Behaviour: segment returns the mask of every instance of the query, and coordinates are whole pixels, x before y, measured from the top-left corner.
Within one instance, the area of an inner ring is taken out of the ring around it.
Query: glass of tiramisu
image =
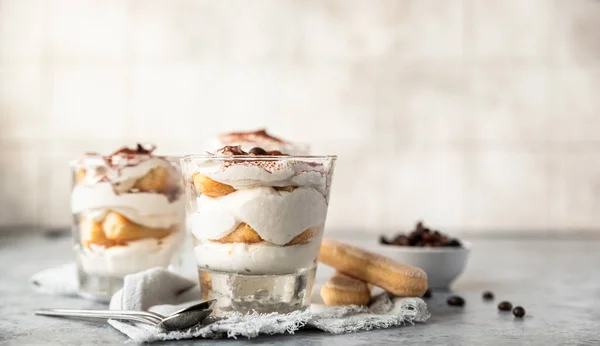
[[[307,308],[310,300],[317,264],[316,260],[319,250],[327,212],[331,180],[336,156],[289,156],[277,151],[270,151],[257,147],[246,152],[239,146],[225,146],[212,154],[187,156],[182,159],[182,167],[185,183],[188,221],[193,237],[201,288],[204,299],[218,299],[213,309],[216,316],[223,317],[233,313],[286,313]]]
[[[240,146],[242,150],[247,151],[255,147],[261,148],[267,151],[286,153],[290,155],[309,155],[309,146],[305,144],[295,143],[276,137],[270,134],[264,129],[260,129],[255,131],[237,132],[223,133],[214,138],[209,145],[209,149],[216,150],[225,146]]]
[[[183,197],[182,178],[177,158],[153,155],[154,147],[138,145],[135,149],[123,148],[108,156],[92,153],[85,154],[79,159],[71,162],[73,174],[73,187],[71,197],[71,205],[73,216],[74,249],[76,254],[80,294],[100,300],[106,300],[122,286],[124,276],[158,266],[165,267],[178,264],[180,250],[185,234],[185,203]]]

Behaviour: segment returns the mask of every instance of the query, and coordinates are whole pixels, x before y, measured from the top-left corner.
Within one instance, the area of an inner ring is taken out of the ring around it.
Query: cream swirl
[[[78,162],[78,168],[82,169],[84,173],[81,183],[85,185],[93,185],[103,181],[107,181],[111,183],[116,191],[120,193],[128,191],[133,188],[138,179],[142,178],[152,170],[158,167],[164,167],[175,182],[178,179],[171,163],[167,159],[156,157],[150,157],[139,161],[134,164],[125,165],[119,168],[114,168],[110,166],[100,157],[89,157]]]
[[[289,186],[307,186],[315,188],[323,195],[327,195],[327,171],[324,165],[290,159],[281,160],[248,160],[230,161],[212,160],[206,161],[198,165],[196,171],[218,182],[229,185],[236,189],[244,189],[262,186],[282,187]]]
[[[246,274],[257,274],[261,275],[284,274],[292,273],[298,270],[298,268],[309,268],[315,265],[316,260],[321,242],[320,239],[314,239],[308,243],[299,245],[283,247],[265,243],[250,244],[238,243],[222,244],[209,241],[204,241],[195,247],[195,252],[198,266],[205,269]]]
[[[74,214],[85,212],[95,211],[95,214],[91,214],[94,219],[98,219],[104,217],[102,213],[111,210],[121,213],[134,222],[150,227],[166,227],[183,222],[184,216],[184,201],[180,198],[172,202],[168,200],[166,195],[154,193],[127,193],[117,194],[109,182],[101,182],[91,186],[77,185],[73,190],[71,197],[71,209]]]
[[[216,198],[201,195],[197,201],[198,212],[192,215],[190,222],[193,232],[197,239],[219,239],[231,232],[242,222],[246,223],[259,234],[262,239],[277,245],[284,245],[303,232],[312,227],[322,227],[326,221],[327,203],[324,196],[313,188],[307,187],[300,187],[291,192],[285,191],[278,191],[269,187],[259,187],[250,189],[239,190],[228,195]]]
[[[184,232],[176,232],[168,236],[159,240],[153,238],[137,240],[128,242],[127,246],[116,246],[108,248],[93,246],[89,249],[76,246],[75,250],[81,254],[78,257],[80,264],[85,272],[89,274],[105,275],[117,277],[122,277],[126,275],[142,271],[156,266],[161,267],[167,267],[174,262],[176,254],[179,250],[183,241]]]

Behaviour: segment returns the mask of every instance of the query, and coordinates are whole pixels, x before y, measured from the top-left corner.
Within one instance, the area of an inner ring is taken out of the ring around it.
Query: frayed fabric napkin
[[[77,268],[75,263],[68,263],[60,266],[46,269],[33,275],[29,280],[31,285],[34,290],[40,293],[69,296],[78,296]]]
[[[347,306],[335,307],[313,304],[309,310],[285,314],[262,314],[236,315],[220,320],[210,320],[208,324],[184,331],[164,332],[150,325],[113,320],[109,320],[109,324],[136,342],[147,342],[196,338],[248,337],[253,338],[261,334],[272,334],[293,333],[303,328],[316,328],[330,333],[337,334],[392,327],[426,321],[430,316],[424,301],[418,298],[391,298],[386,294],[378,295],[369,307]],[[110,302],[110,309],[119,310],[147,310],[166,315],[184,307],[198,302],[202,296],[196,282],[162,268],[154,268],[143,272],[125,276],[123,289],[114,294]],[[60,281],[56,276],[52,277],[51,272],[61,274],[66,281],[74,281],[75,277],[69,277],[69,266],[46,270],[36,275],[30,279],[36,290],[49,293],[73,295],[77,292],[70,290],[73,286],[64,282],[54,290],[52,285]]]
[[[194,338],[244,337],[252,338],[262,334],[270,334],[293,333],[302,328],[311,327],[336,334],[381,328],[425,321],[429,316],[424,301],[418,298],[400,298],[390,299],[385,293],[376,298],[371,306],[362,308],[357,306],[333,307],[314,305],[307,311],[284,314],[250,314],[245,316],[237,315],[185,331],[163,332],[153,326],[110,320],[111,325],[137,342]],[[156,268],[125,277],[124,288],[111,298],[110,309],[139,310],[149,310],[166,315],[199,300],[201,296],[200,291],[196,283],[167,270]]]

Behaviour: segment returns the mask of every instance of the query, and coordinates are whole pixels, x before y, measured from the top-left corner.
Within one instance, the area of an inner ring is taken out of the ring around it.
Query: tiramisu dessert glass
[[[264,313],[276,312],[286,313],[307,308],[309,304],[317,265],[316,259],[318,255],[327,212],[331,180],[336,156],[287,156],[278,152],[269,152],[261,148],[254,148],[247,152],[243,151],[240,146],[227,146],[210,155],[198,156],[187,156],[182,159],[182,168],[186,186],[187,211],[189,226],[192,232],[203,299],[218,299],[213,312],[218,317],[226,316],[233,312],[244,314],[253,312]]]
[[[267,151],[271,151],[290,154],[289,155],[309,155],[309,146],[305,144],[293,143],[271,135],[264,129],[258,129],[260,130],[245,132],[234,132],[221,134],[209,144],[209,150],[217,150],[225,146],[240,146],[242,150],[247,151],[255,147],[261,148]]]
[[[136,149],[123,148],[108,156],[97,154],[87,154],[71,163],[73,174],[73,188],[71,196],[71,205],[73,216],[74,249],[76,254],[80,294],[100,300],[106,300],[122,286],[124,276],[157,266],[162,267],[178,264],[180,250],[185,234],[185,206],[180,168],[176,158],[170,158],[153,155],[154,147],[146,148],[139,144]]]

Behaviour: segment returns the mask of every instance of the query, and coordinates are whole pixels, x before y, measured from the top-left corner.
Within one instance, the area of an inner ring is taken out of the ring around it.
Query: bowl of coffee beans
[[[385,256],[393,258],[405,264],[415,266],[424,270],[428,276],[428,284],[431,289],[447,289],[450,285],[463,271],[466,265],[471,245],[467,243],[425,226],[422,222],[418,222],[413,230],[406,234],[398,234],[392,237],[381,236],[379,240],[378,251]]]

